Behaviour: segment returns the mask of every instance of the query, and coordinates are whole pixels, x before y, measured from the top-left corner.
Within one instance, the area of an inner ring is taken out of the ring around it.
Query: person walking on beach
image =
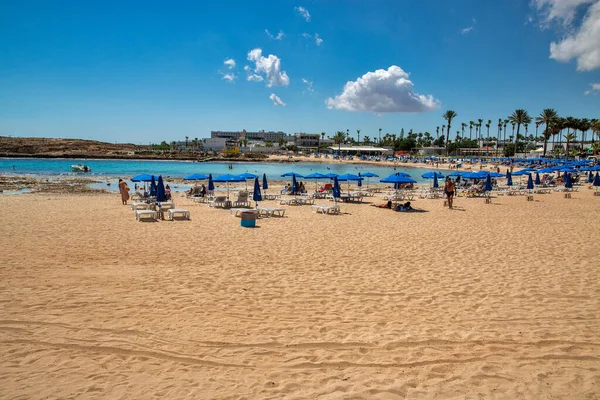
[[[130,197],[129,194],[129,190],[130,190],[126,182],[121,179],[119,179],[119,191],[121,195],[123,205],[127,205],[127,201],[128,201]]]
[[[455,192],[455,186],[454,182],[449,178],[451,177],[447,177],[445,182],[444,189],[445,194],[446,192],[449,210],[453,208],[453,199]]]

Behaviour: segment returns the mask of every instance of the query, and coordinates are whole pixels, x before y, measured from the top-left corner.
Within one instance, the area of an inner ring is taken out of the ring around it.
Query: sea
[[[420,176],[430,171],[443,172],[443,170],[406,167],[402,162],[395,166],[383,166],[341,163],[320,164],[316,163],[271,163],[211,162],[203,163],[188,161],[144,160],[66,159],[0,158],[0,175],[6,175],[42,177],[57,180],[62,178],[83,177],[89,177],[103,182],[90,185],[91,187],[107,189],[112,191],[116,190],[116,181],[120,178],[127,180],[136,175],[144,173],[162,175],[166,182],[171,178],[182,178],[192,173],[211,174],[215,177],[224,174],[240,174],[246,172],[261,176],[265,173],[268,180],[288,180],[280,175],[289,172],[305,175],[317,172],[324,174],[328,173],[343,174],[349,173],[354,174],[370,172],[376,174],[380,178],[370,178],[370,183],[378,183],[380,179],[398,172],[403,172],[408,174],[419,183],[430,182]],[[72,164],[82,164],[90,167],[92,172],[86,173],[73,172],[71,168]],[[185,190],[190,186],[179,184],[178,189]]]

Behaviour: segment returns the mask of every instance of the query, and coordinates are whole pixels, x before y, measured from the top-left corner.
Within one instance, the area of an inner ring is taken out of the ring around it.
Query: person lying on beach
[[[392,207],[392,201],[387,201],[389,202],[377,205],[371,205],[374,207],[382,208],[386,208],[391,209]]]
[[[395,209],[395,211],[409,211],[413,210],[412,206],[410,201],[407,202],[403,204],[398,204]]]

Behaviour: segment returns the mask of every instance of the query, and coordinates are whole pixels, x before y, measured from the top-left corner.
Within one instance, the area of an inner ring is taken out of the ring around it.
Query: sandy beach
[[[3,232],[0,238],[0,308],[0,399],[139,399],[143,398],[248,399],[395,399],[414,398],[591,399],[600,397],[600,277],[598,257],[600,198],[584,187],[569,200],[560,193],[537,195],[532,203],[521,197],[498,197],[489,205],[482,199],[457,198],[454,212],[442,207],[442,200],[414,200],[413,205],[429,212],[399,213],[362,204],[342,204],[341,216],[317,215],[307,206],[287,207],[286,218],[259,219],[257,229],[246,229],[227,211],[208,208],[176,195],[176,205],[191,210],[192,221],[139,223],[117,194],[67,194],[45,193],[0,196]]]

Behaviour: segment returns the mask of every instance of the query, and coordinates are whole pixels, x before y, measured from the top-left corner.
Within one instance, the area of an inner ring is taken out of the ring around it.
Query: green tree
[[[283,148],[286,142],[284,138],[279,138],[277,142],[278,142],[278,145],[280,149],[284,149]]]
[[[565,152],[568,159],[569,153],[569,149],[570,143],[575,141],[577,137],[576,133],[570,133],[565,136],[566,143],[566,147]]]
[[[555,109],[547,108],[542,111],[538,117],[536,117],[536,124],[545,124],[545,128],[542,134],[544,139],[543,152],[543,157],[547,156],[546,155],[547,147],[547,143],[550,138],[553,134],[552,131],[553,131],[552,127],[557,121],[558,115]]]
[[[341,151],[341,144],[345,141],[346,137],[346,134],[342,131],[337,131],[333,137],[334,143],[338,144],[338,153],[342,152]]]
[[[360,129],[357,129],[357,137],[358,139],[357,144],[360,145]]]
[[[525,109],[517,109],[508,118],[513,125],[516,124],[517,126],[517,132],[515,138],[515,146],[514,146],[517,151],[519,150],[518,143],[519,130],[521,125],[531,123],[531,118]]]
[[[446,138],[446,146],[447,146],[449,139],[449,133],[451,129],[451,125],[452,121],[457,115],[458,114],[454,111],[452,110],[448,110],[443,114],[443,118],[447,121],[448,124]],[[448,148],[446,154],[447,156],[448,154]]]

